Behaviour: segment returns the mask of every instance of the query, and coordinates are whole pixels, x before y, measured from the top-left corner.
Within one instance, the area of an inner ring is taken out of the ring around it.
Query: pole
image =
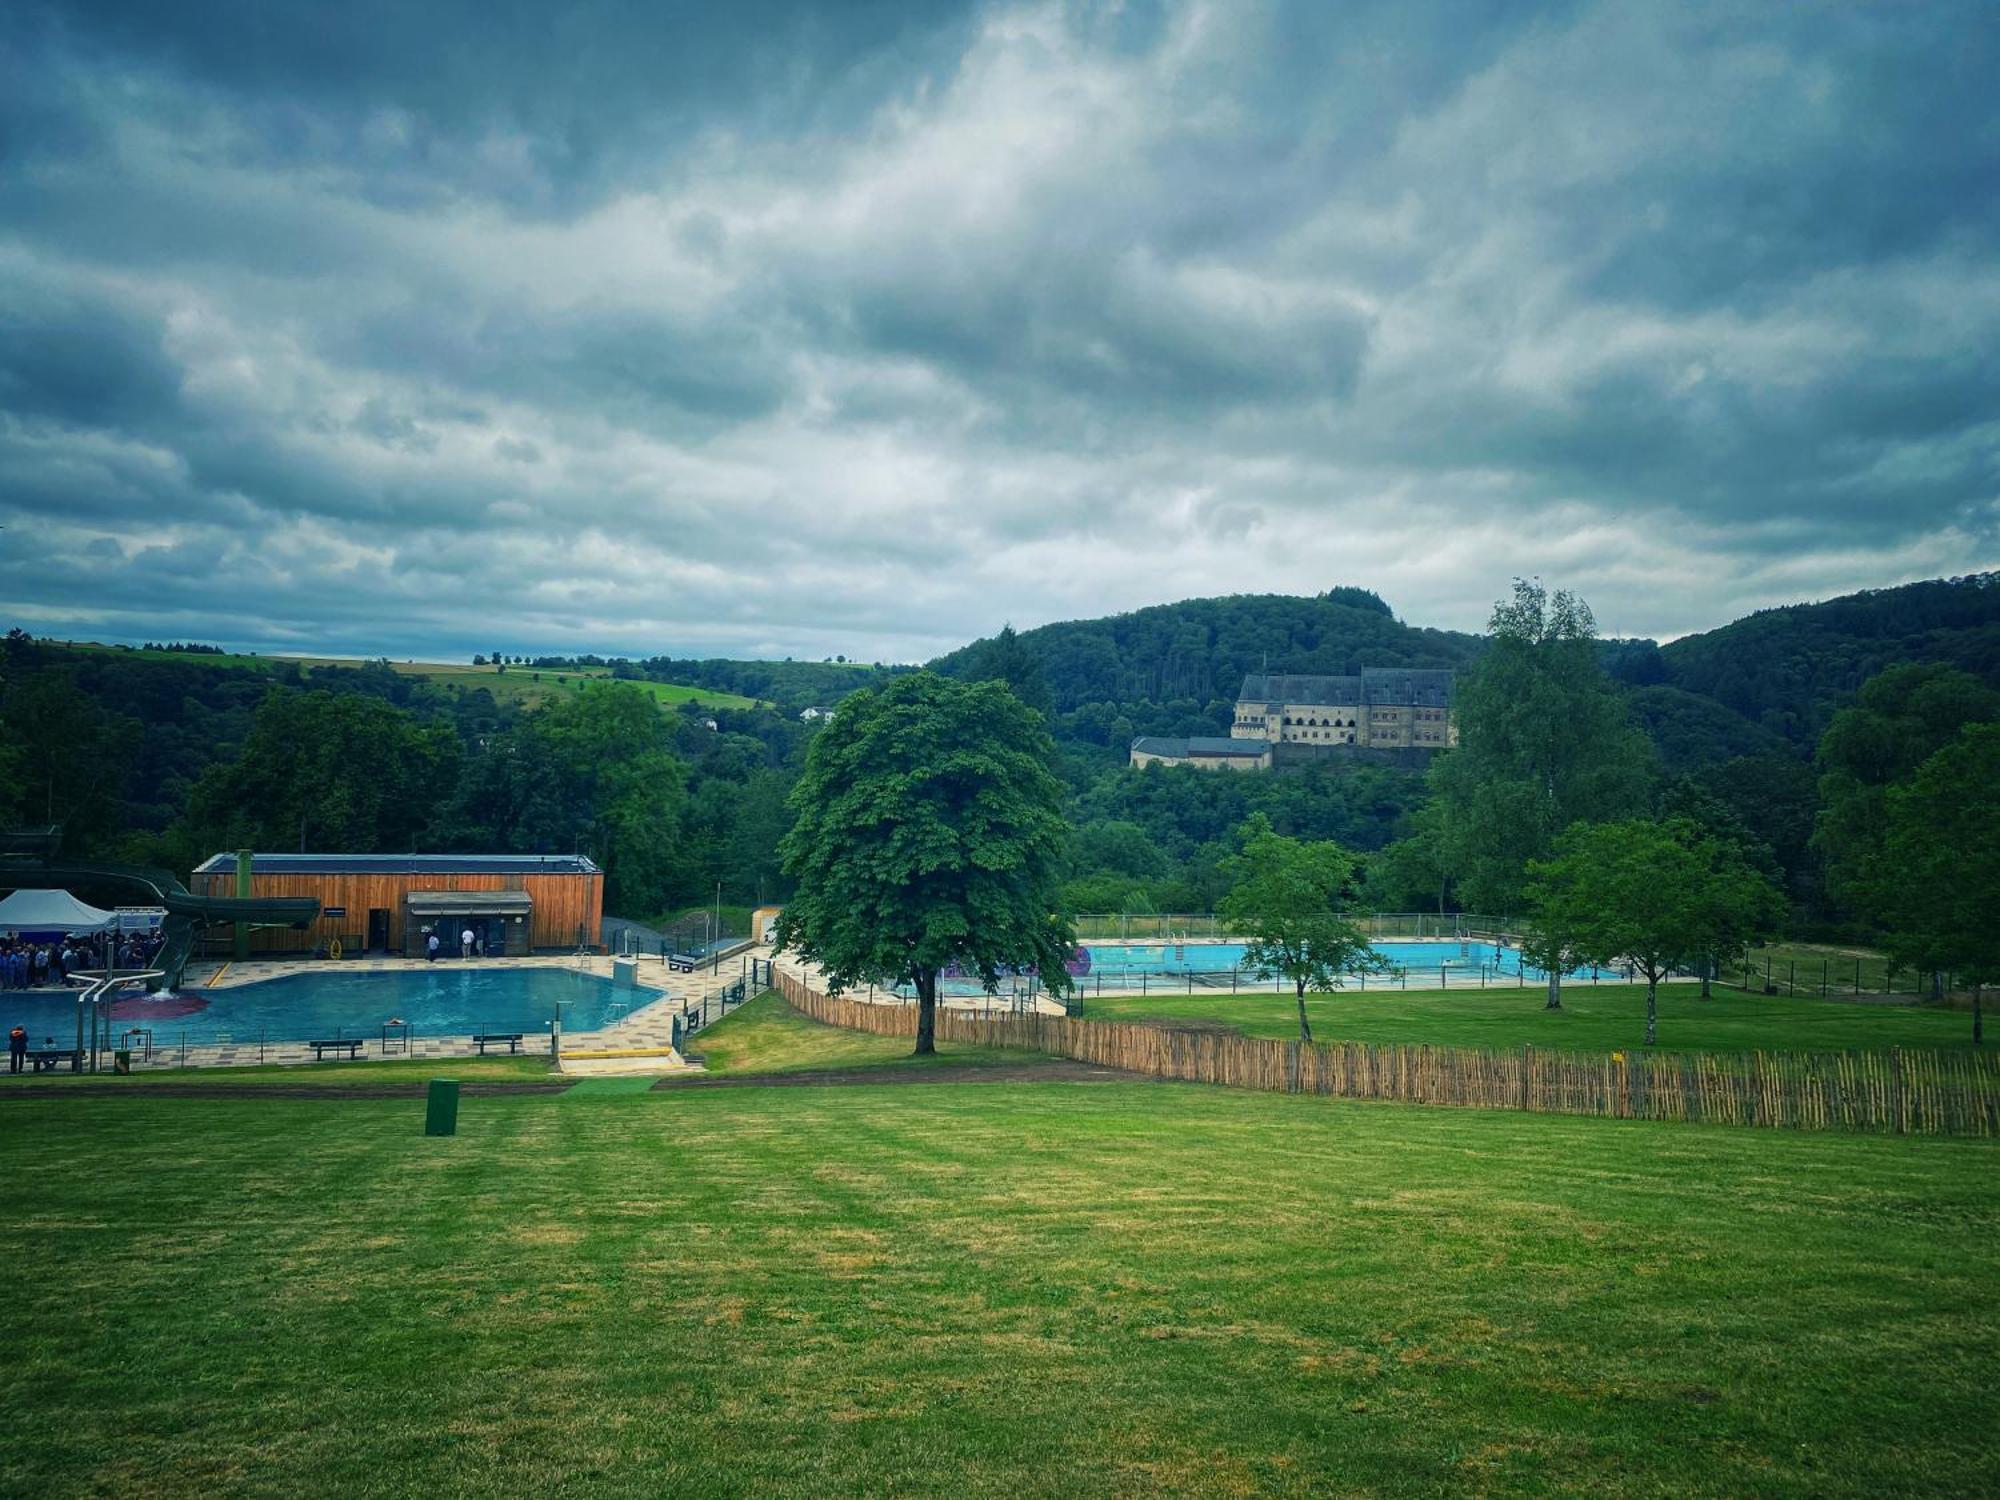
[[[238,850],[236,857],[236,897],[247,899],[252,893],[253,855],[250,850]],[[234,925],[232,956],[234,962],[243,962],[249,959],[250,929],[247,923],[239,921]]]

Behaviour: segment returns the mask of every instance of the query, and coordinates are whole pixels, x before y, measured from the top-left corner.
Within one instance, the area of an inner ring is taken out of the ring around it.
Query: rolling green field
[[[1528,1043],[1540,1048],[1599,1052],[1634,1048],[1644,1044],[1644,985],[1565,986],[1561,1012],[1546,1011],[1542,989],[1355,990],[1308,996],[1307,1009],[1316,1040],[1445,1045],[1508,1050]],[[1699,1000],[1697,984],[1661,986],[1657,1047],[1669,1051],[1839,1051],[1903,1047],[1954,1048],[1971,1046],[1970,1016],[1941,1009],[1757,996],[1718,987],[1708,1001]],[[1111,1020],[1153,1019],[1226,1025],[1250,1036],[1293,1038],[1298,1034],[1294,997],[1265,990],[1256,993],[1158,992],[1143,996],[1082,996],[1086,1017]]]
[[[1507,1493],[1844,1495],[1990,1493],[2000,1486],[1999,1175],[1992,1146],[1417,1109],[1166,1085],[1004,1084],[712,1089],[466,1099],[456,1138],[423,1138],[421,1100],[23,1096],[0,1099],[10,1165],[0,1256],[13,1274],[0,1308],[0,1491],[12,1494],[764,1494]]]
[[[438,685],[488,690],[497,701],[528,705],[579,692],[592,683],[612,680],[609,667],[537,668],[510,665],[504,673],[491,666],[390,660],[387,664],[397,673]],[[253,655],[180,652],[113,647],[97,643],[67,642],[69,649],[109,652],[140,659],[173,660],[267,672],[288,661],[304,667],[323,666],[358,667],[365,664],[358,660],[282,654]],[[667,707],[694,700],[710,708],[748,709],[757,706],[757,700],[718,690],[680,684],[640,681],[633,683]]]

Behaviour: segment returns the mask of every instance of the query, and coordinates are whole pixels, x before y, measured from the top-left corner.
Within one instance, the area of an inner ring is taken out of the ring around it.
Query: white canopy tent
[[[82,902],[65,890],[47,889],[19,889],[0,901],[0,934],[12,936],[21,933],[86,933],[103,931],[115,924],[114,914]]]

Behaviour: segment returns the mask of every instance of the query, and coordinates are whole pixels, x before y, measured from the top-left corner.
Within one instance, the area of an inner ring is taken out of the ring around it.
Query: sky
[[[1579,590],[1607,633],[1669,638],[1775,604],[2000,565],[2000,15],[1990,3],[1842,4],[950,3],[598,0],[562,4],[15,1],[0,17],[0,615],[39,635],[451,660],[484,650],[919,660],[993,631],[1219,593],[1374,588],[1410,623],[1476,630],[1517,573]]]

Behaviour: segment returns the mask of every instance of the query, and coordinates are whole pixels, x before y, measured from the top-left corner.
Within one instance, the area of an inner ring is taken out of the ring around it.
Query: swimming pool
[[[414,1036],[461,1036],[484,1032],[546,1033],[560,1003],[565,1033],[596,1030],[662,997],[656,988],[622,988],[599,976],[557,968],[482,969],[456,967],[413,970],[303,973],[213,990],[188,989],[169,996],[125,996],[114,1002],[113,1037],[133,1027],[151,1029],[154,1045],[211,1045],[224,1036],[233,1041],[300,1041],[347,1036],[374,1039],[392,1017],[408,1023]],[[60,1046],[74,1042],[77,1023],[76,991],[0,993],[0,1029],[25,1024],[35,1045],[48,1035]]]
[[[1244,945],[1235,943],[1192,942],[1086,946],[1080,973],[1124,977],[1148,974],[1226,973],[1243,967]],[[1489,941],[1454,941],[1384,940],[1369,945],[1396,970],[1404,970],[1418,978],[1443,968],[1448,974],[1480,973],[1537,979],[1547,978],[1543,970],[1525,962],[1519,950]],[[1071,964],[1072,973],[1080,972],[1078,963]],[[1581,970],[1587,978],[1598,971]]]
[[[1068,968],[1079,985],[1090,988],[1144,984],[1154,977],[1217,976],[1253,977],[1244,964],[1244,944],[1209,942],[1168,943],[1150,942],[1133,944],[1096,944],[1080,946]],[[1391,965],[1390,979],[1406,976],[1411,983],[1456,986],[1486,979],[1524,983],[1545,981],[1544,970],[1525,962],[1519,950],[1489,941],[1457,941],[1383,940],[1369,946]],[[944,994],[962,996],[984,993],[976,980],[948,973],[941,986]],[[1583,968],[1566,976],[1587,979],[1622,979],[1627,976],[1615,969]]]

